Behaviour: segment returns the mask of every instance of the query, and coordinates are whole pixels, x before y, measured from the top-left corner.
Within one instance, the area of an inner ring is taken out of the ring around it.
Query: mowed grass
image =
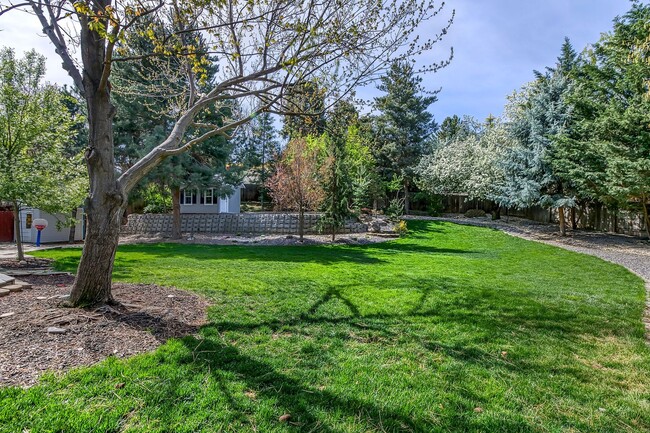
[[[109,431],[182,432],[650,432],[650,354],[641,320],[645,297],[643,281],[623,268],[589,256],[515,238],[493,230],[433,222],[409,222],[410,235],[397,241],[365,246],[259,247],[160,244],[121,246],[116,259],[115,280],[170,285],[204,294],[214,303],[209,312],[210,323],[198,336],[170,341],[154,352],[125,360],[113,359],[60,376],[48,375],[32,389],[0,388],[0,431],[104,432]],[[59,268],[74,271],[81,251],[65,248],[39,254],[56,259]],[[282,414],[291,414],[287,422],[278,420]]]

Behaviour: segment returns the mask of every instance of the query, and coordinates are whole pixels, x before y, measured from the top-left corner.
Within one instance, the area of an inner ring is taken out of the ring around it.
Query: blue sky
[[[430,91],[443,87],[438,101],[429,108],[439,123],[448,115],[471,115],[481,120],[490,114],[497,115],[501,114],[507,95],[533,78],[533,70],[553,65],[565,36],[570,38],[576,50],[581,51],[586,45],[597,41],[602,33],[611,30],[613,18],[626,12],[632,4],[627,0],[447,0],[446,12],[438,20],[427,23],[419,30],[422,35],[439,30],[454,8],[456,12],[455,22],[446,38],[435,47],[432,59],[438,60],[448,57],[449,47],[454,46],[455,56],[451,65],[441,71],[424,77],[424,84]],[[0,44],[15,47],[19,52],[33,47],[48,57],[48,81],[60,83],[71,83],[61,68],[59,59],[32,16],[9,14],[0,19]],[[370,89],[358,92],[360,97],[367,97],[377,94]]]
[[[482,120],[490,114],[497,115],[501,114],[507,95],[525,83],[533,79],[533,70],[541,70],[554,64],[565,36],[569,37],[575,49],[579,52],[588,44],[598,41],[601,33],[611,31],[613,18],[624,13],[632,7],[628,0],[448,0],[447,7],[456,10],[455,22],[447,38],[439,45],[440,59],[450,46],[454,47],[455,55],[451,65],[436,73],[424,77],[424,84],[429,89],[443,88],[438,101],[429,108],[439,123],[447,116],[468,114]],[[430,24],[435,31],[434,23]]]

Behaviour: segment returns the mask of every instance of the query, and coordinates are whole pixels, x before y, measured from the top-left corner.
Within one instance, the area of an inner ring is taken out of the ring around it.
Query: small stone
[[[169,298],[173,298],[176,296],[174,295],[170,295],[172,294],[166,296]]]
[[[16,314],[14,313],[16,312],[10,312],[6,313],[0,314],[0,318],[10,317]]]
[[[483,408],[479,407],[475,407],[477,408],[474,408],[474,412],[477,413],[481,413],[483,412]]]
[[[280,422],[287,422],[291,417],[291,415],[289,414],[284,414],[280,416],[279,419]]]
[[[66,329],[55,327],[48,327],[47,329],[47,333],[54,334],[64,334],[68,331]]]
[[[35,298],[38,300],[47,300],[48,298],[43,296],[39,296]]]
[[[14,283],[14,284],[22,286],[22,289],[32,289],[32,285],[31,284],[20,280],[16,280]]]

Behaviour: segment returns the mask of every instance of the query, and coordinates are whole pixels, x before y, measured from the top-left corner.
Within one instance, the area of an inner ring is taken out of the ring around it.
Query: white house
[[[242,186],[235,188],[233,193],[225,198],[222,198],[217,195],[215,188],[194,189],[182,189],[180,198],[181,208],[180,213],[185,214],[214,213],[240,213],[241,193]]]
[[[41,232],[41,243],[67,242],[69,239],[70,229],[68,226],[59,228],[57,223],[65,221],[69,216],[62,214],[50,214],[39,209],[31,208],[24,208],[20,210],[20,216],[21,238],[24,243],[36,243],[38,231],[34,226],[33,221],[38,218],[47,220],[48,226]],[[79,208],[76,215],[77,222],[75,226],[75,241],[79,241],[83,240],[84,232],[84,225],[83,210]]]

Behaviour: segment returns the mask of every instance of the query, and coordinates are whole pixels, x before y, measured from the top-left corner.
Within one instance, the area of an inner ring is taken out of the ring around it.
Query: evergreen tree
[[[352,215],[351,206],[353,187],[351,172],[350,155],[348,149],[348,139],[350,128],[358,122],[358,113],[354,105],[347,101],[339,101],[327,118],[327,131],[323,137],[326,157],[321,171],[323,175],[323,189],[325,193],[323,210],[324,214],[321,220],[322,226],[330,229],[333,241],[338,230],[345,225],[346,219]]]
[[[280,134],[286,139],[302,138],[310,136],[316,137],[321,135],[325,130],[326,123],[325,114],[325,90],[314,81],[304,81],[293,85],[288,88],[283,103],[285,107],[286,113],[283,118],[283,127]]]
[[[253,182],[258,184],[260,189],[260,200],[263,211],[267,200],[267,190],[265,185],[267,180],[275,172],[275,162],[280,153],[280,144],[278,140],[277,133],[270,113],[261,113],[239,132],[235,138],[236,142],[236,159]]]
[[[600,41],[587,50],[579,67],[575,73],[577,84],[569,99],[574,108],[576,122],[570,133],[564,135],[555,148],[555,166],[573,179],[582,195],[604,203],[611,207],[625,208],[640,212],[643,216],[648,236],[650,237],[650,121],[650,100],[649,96],[650,80],[650,53],[648,42],[650,38],[650,5],[635,2],[629,12],[623,16],[615,19],[613,31],[603,35]]]
[[[483,129],[483,125],[471,116],[464,116],[461,118],[454,114],[453,116],[447,117],[443,120],[435,135],[436,145],[444,145],[446,142],[454,140],[463,140],[471,136],[478,137]]]
[[[554,140],[566,133],[571,119],[571,107],[565,98],[570,90],[571,82],[565,71],[566,63],[563,55],[558,61],[558,67],[543,74],[536,72],[537,80],[524,87],[520,93],[513,96],[508,107],[510,132],[518,145],[509,150],[504,160],[505,180],[497,199],[503,205],[508,207],[525,208],[536,205],[544,207],[558,208],[561,234],[565,235],[565,219],[564,208],[575,206],[575,196],[568,181],[557,175],[549,161],[549,155]],[[570,46],[566,40],[564,47]],[[571,52],[563,48],[563,53]]]
[[[383,178],[387,181],[399,178],[404,196],[404,208],[407,213],[409,209],[410,186],[413,185],[414,169],[423,154],[426,141],[436,129],[436,124],[431,113],[426,110],[437,98],[434,93],[427,94],[421,84],[422,78],[417,76],[412,65],[405,61],[397,61],[392,63],[389,71],[382,79],[378,89],[387,93],[383,96],[375,98],[375,107],[379,112],[375,128],[378,139],[375,156]]]

